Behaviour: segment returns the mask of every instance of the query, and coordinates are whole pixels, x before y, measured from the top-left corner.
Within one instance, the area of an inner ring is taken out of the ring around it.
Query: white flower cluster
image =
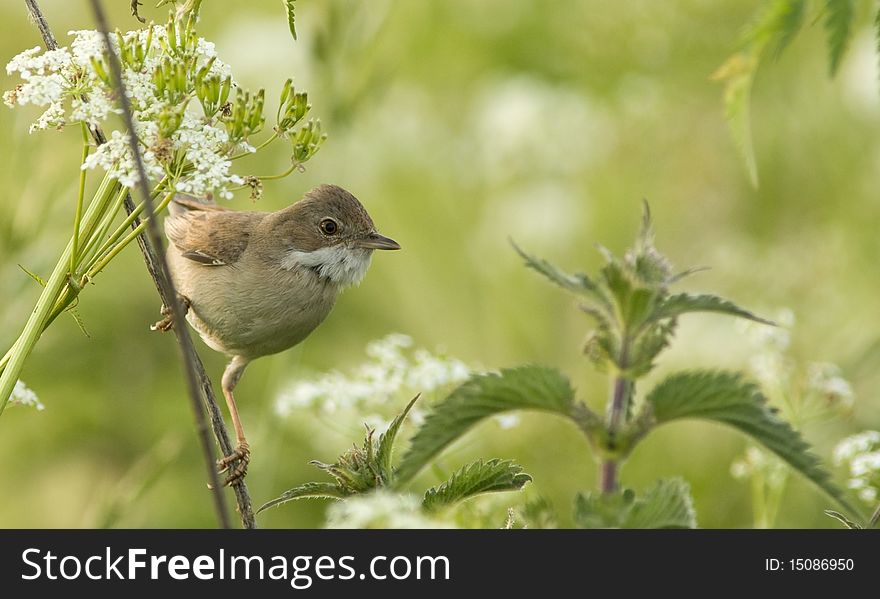
[[[239,150],[254,151],[245,139],[231,143],[226,128],[205,117],[191,93],[174,105],[157,87],[154,74],[169,58],[181,59],[170,54],[167,29],[159,25],[123,34],[124,43],[138,44],[146,50],[141,61],[131,58],[123,64],[123,79],[132,107],[137,138],[141,144],[148,177],[155,182],[167,174],[175,181],[176,191],[203,197],[214,193],[224,198],[232,197],[228,187],[244,184],[242,178],[230,172],[230,155]],[[11,107],[31,104],[47,108],[31,126],[29,130],[60,129],[67,124],[83,122],[93,125],[102,124],[110,114],[121,112],[115,105],[115,91],[95,69],[104,59],[104,41],[99,31],[70,31],[73,40],[70,46],[44,52],[38,47],[27,50],[14,57],[6,66],[7,74],[18,73],[23,82],[3,95],[4,102]],[[107,141],[86,159],[83,169],[101,168],[125,187],[132,187],[138,182],[138,173],[130,151],[127,132],[112,130]],[[198,71],[210,65],[204,76],[231,77],[230,66],[219,60],[213,43],[199,37],[192,51],[195,58],[194,66],[186,75],[186,84],[190,89]],[[167,139],[162,137],[159,123],[179,114],[180,122]],[[119,52],[119,43],[111,36],[114,51]]]
[[[21,405],[34,407],[36,410],[40,411],[44,410],[44,406],[39,400],[36,394],[20,380],[17,380],[9,400],[10,404],[15,405]]]
[[[840,368],[834,364],[818,362],[801,365],[790,357],[791,331],[796,319],[790,309],[782,309],[776,316],[777,328],[749,321],[740,325],[750,340],[753,350],[749,360],[749,369],[770,397],[785,403],[791,408],[796,408],[800,419],[829,414],[829,409],[846,411],[853,407],[855,396],[852,386],[842,375]]]
[[[777,457],[754,446],[749,446],[742,457],[733,462],[730,469],[731,475],[738,480],[748,480],[756,476],[761,476],[768,486],[772,488],[778,488],[784,483],[787,472],[786,465]]]
[[[845,465],[848,469],[850,478],[847,485],[852,489],[857,490],[859,497],[863,500],[872,504],[876,502],[880,496],[880,431],[865,431],[846,438],[835,447],[833,454],[834,461],[838,466]]]
[[[345,529],[409,529],[456,528],[452,523],[434,518],[422,512],[420,498],[414,495],[394,493],[382,490],[378,490],[371,493],[354,496],[333,504],[328,508],[326,528]]]
[[[315,379],[295,382],[282,392],[275,403],[277,414],[287,416],[295,410],[305,408],[316,408],[326,413],[341,411],[356,411],[361,419],[371,420],[363,414],[368,411],[384,413],[390,403],[395,410],[400,409],[403,394],[410,397],[418,393],[425,393],[454,384],[460,383],[467,379],[471,371],[464,363],[456,359],[435,356],[422,348],[407,352],[413,345],[413,340],[406,335],[392,334],[382,339],[371,342],[365,351],[371,360],[359,365],[350,376],[336,371],[324,374]],[[419,420],[418,403],[411,416],[414,421]],[[382,422],[369,422],[380,429]],[[374,419],[383,417],[374,415]]]

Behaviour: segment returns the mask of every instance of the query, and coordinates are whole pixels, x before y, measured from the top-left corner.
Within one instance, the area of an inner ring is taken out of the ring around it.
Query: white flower
[[[157,87],[154,75],[158,67],[170,60],[179,63],[180,55],[169,53],[165,26],[154,26],[122,34],[126,43],[141,44],[142,59],[128,58],[123,66],[123,82],[132,106],[136,136],[141,144],[147,174],[151,182],[156,182],[167,174],[171,176],[177,191],[203,197],[214,195],[224,198],[231,198],[230,187],[243,185],[244,179],[230,172],[232,152],[254,152],[255,148],[245,140],[230,140],[225,125],[216,126],[206,119],[192,93],[169,96],[180,104],[172,105],[168,95]],[[23,82],[3,94],[4,102],[11,107],[30,104],[48,107],[31,127],[31,131],[58,128],[70,123],[103,124],[112,113],[120,113],[113,100],[116,92],[105,82],[110,67],[106,63],[100,76],[95,63],[104,63],[105,47],[102,35],[95,30],[69,31],[73,39],[69,47],[41,53],[39,46],[20,53],[7,64],[7,74],[18,73]],[[101,168],[124,186],[131,188],[138,183],[138,172],[127,143],[127,132],[112,130],[108,141],[89,156],[83,165],[84,169]],[[195,68],[186,74],[186,89],[193,89],[196,72],[213,60],[208,76],[232,77],[229,65],[219,60],[213,43],[199,38],[190,50],[195,58]],[[115,36],[110,37],[115,52],[119,45]],[[152,38],[148,49],[145,42],[151,34]],[[166,138],[161,137],[159,123]]]
[[[423,349],[410,350],[414,341],[406,335],[392,334],[382,339],[373,341],[367,345],[366,352],[370,360],[355,368],[350,376],[335,371],[324,374],[315,379],[298,381],[290,385],[280,394],[275,404],[276,412],[280,415],[287,415],[297,409],[316,408],[325,413],[329,413],[356,408],[367,411],[374,419],[385,418],[389,407],[396,409],[400,407],[400,395],[411,397],[418,393],[426,393],[461,382],[468,378],[471,371],[463,362],[455,359],[438,357]],[[414,421],[422,416],[415,408],[412,415]]]
[[[855,397],[851,384],[841,376],[840,368],[834,364],[826,363],[814,363],[809,365],[807,377],[810,390],[823,398],[829,403],[839,404],[845,407],[852,407]]]
[[[328,508],[326,528],[345,529],[409,529],[454,528],[453,524],[428,516],[421,511],[421,499],[412,494],[397,494],[382,490],[378,490],[368,494],[354,496],[333,504]]]
[[[836,465],[846,465],[850,477],[847,483],[848,488],[858,490],[858,496],[869,504],[876,501],[880,487],[880,431],[865,431],[849,437],[840,442],[834,449],[833,458]]]
[[[9,402],[14,405],[18,405],[31,406],[40,411],[44,410],[45,406],[41,403],[35,393],[20,380],[17,380],[10,397]]]

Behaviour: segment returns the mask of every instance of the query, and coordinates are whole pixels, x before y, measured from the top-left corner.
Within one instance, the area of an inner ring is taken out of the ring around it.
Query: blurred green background
[[[807,25],[783,57],[760,68],[752,103],[760,189],[751,188],[724,122],[720,87],[709,76],[735,49],[740,31],[761,1],[604,2],[576,0],[298,1],[298,43],[291,42],[280,2],[206,3],[200,28],[246,88],[265,87],[273,99],[288,75],[305,89],[331,137],[304,173],[268,183],[257,209],[278,209],[321,182],[347,186],[368,208],[381,231],[401,242],[404,251],[377,256],[362,286],[344,293],[331,316],[301,347],[254,363],[235,392],[254,455],[247,481],[256,505],[305,480],[318,479],[308,459],[330,461],[363,434],[359,425],[341,431],[306,413],[279,418],[272,407],[279,390],[298,377],[359,364],[368,341],[396,331],[412,336],[417,345],[443,351],[477,367],[496,368],[532,362],[558,366],[572,378],[581,397],[596,407],[604,402],[606,382],[580,355],[589,324],[567,296],[522,267],[507,238],[567,269],[594,270],[600,263],[596,242],[621,251],[636,233],[643,197],[651,201],[659,246],[678,267],[712,266],[682,287],[719,293],[766,315],[788,306],[797,318],[791,353],[801,361],[835,361],[854,385],[857,400],[853,413],[806,427],[805,434],[826,459],[833,444],[847,434],[880,426],[878,297],[880,129],[876,59],[868,13],[858,15],[856,36],[836,79],[828,79],[822,25]],[[158,317],[158,300],[136,250],[130,248],[82,295],[78,310],[90,336],[83,337],[72,318],[63,318],[44,335],[21,376],[47,406],[44,412],[13,406],[0,417],[0,527],[209,527],[215,524],[174,342],[147,329]],[[80,137],[77,129],[28,135],[35,108],[0,109],[0,347],[12,344],[40,291],[17,265],[47,275],[69,233],[75,199]],[[729,465],[748,443],[742,435],[712,424],[688,423],[663,427],[638,448],[622,472],[623,484],[642,490],[660,476],[683,475],[692,485],[700,525],[706,527],[749,527],[752,523],[748,484],[732,479]],[[595,488],[596,469],[583,438],[568,422],[536,414],[510,430],[486,422],[443,457],[450,468],[478,456],[514,457],[536,478],[527,493],[548,497],[567,525],[574,492]],[[688,366],[745,367],[751,348],[730,318],[698,314],[685,321],[654,377]],[[831,527],[837,524],[821,514],[828,501],[797,476],[787,490],[777,525],[785,527]],[[21,1],[0,3],[2,61],[40,42]],[[86,2],[42,0],[42,7],[62,46],[68,30],[92,28]],[[262,526],[319,527],[325,504],[302,502],[261,515]],[[241,166],[243,174],[281,172],[288,157],[281,147]],[[136,28],[123,0],[109,1],[113,25]],[[210,372],[218,381],[225,359],[198,343]],[[141,14],[161,22],[166,13],[147,4]],[[245,191],[231,205],[253,209]],[[3,74],[3,90],[17,83]]]

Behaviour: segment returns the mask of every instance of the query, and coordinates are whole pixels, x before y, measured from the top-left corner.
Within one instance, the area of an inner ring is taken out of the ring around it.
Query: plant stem
[[[619,372],[618,375],[613,379],[607,425],[609,449],[614,450],[615,438],[626,415],[631,397],[632,389],[631,381]],[[601,463],[600,487],[603,494],[614,493],[618,487],[618,478],[617,473],[619,464],[617,459],[607,458]],[[628,343],[625,339],[622,345],[619,366],[621,370],[626,368],[628,360]]]
[[[70,272],[75,272],[78,255],[78,242],[86,179],[86,171],[83,167],[90,150],[90,143],[87,130],[85,123],[81,123],[81,130],[83,141],[83,146],[79,182],[78,194],[74,221],[73,242],[73,250],[71,255]]]
[[[187,334],[186,328],[182,331],[177,329],[173,331],[183,352],[189,353],[190,362],[197,375],[203,403],[210,416],[212,428],[218,444],[225,455],[232,453],[234,447],[230,438],[209,377],[200,358],[191,343],[185,348],[180,341],[181,335]],[[243,480],[233,487],[242,524],[245,528],[257,528],[252,507],[252,503],[246,484]],[[162,291],[157,265],[158,260],[156,251],[142,234],[137,240],[146,268],[160,296]],[[57,43],[36,0],[25,0],[28,10],[39,28],[48,51],[57,49]],[[97,126],[89,126],[89,130],[97,146],[106,143],[106,138],[101,128]],[[137,208],[128,193],[123,203],[127,214],[133,213]],[[0,369],[4,368],[9,362],[13,353],[14,346],[0,360]],[[140,222],[136,217],[131,223],[132,227],[140,226]]]
[[[186,323],[184,309],[171,279],[166,259],[162,251],[163,244],[156,219],[156,214],[148,185],[146,170],[136,137],[132,110],[122,77],[122,66],[111,42],[108,24],[100,0],[91,0],[92,9],[108,54],[108,60],[115,88],[118,93],[124,119],[130,133],[128,137],[132,154],[138,173],[138,187],[147,217],[146,232],[152,247],[156,249],[160,291],[165,305],[171,308],[173,325],[178,334],[179,346],[198,435],[200,440],[215,508],[221,528],[230,528],[230,523],[226,506],[224,502],[215,463],[214,448],[208,436],[208,429],[201,403],[198,375],[191,356],[194,351]],[[197,10],[199,2],[195,4]]]

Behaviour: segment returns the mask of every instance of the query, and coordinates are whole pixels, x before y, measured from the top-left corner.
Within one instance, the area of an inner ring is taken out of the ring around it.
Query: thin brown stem
[[[185,326],[175,327],[174,332],[187,364],[187,371],[195,374],[197,384],[204,407],[208,411],[213,431],[222,452],[226,455],[232,453],[234,447],[230,439],[209,378],[202,362],[192,343]],[[140,235],[137,239],[146,267],[160,295],[164,294],[158,267],[159,256],[145,235]],[[242,524],[246,528],[256,528],[251,499],[245,483],[242,481],[233,487]],[[48,50],[57,49],[57,43],[36,0],[24,0],[30,13],[39,29]],[[96,125],[88,128],[96,144],[101,145],[107,141],[102,129]],[[130,215],[137,208],[128,193],[124,202],[125,211]],[[217,479],[212,457],[208,464],[213,479]],[[134,218],[131,224],[132,228],[138,227],[141,222],[139,218]],[[211,482],[215,490],[220,489],[219,482]],[[184,335],[189,342],[182,341]],[[215,498],[219,495],[219,491],[215,491]],[[170,305],[178,302],[172,302],[165,305]]]

